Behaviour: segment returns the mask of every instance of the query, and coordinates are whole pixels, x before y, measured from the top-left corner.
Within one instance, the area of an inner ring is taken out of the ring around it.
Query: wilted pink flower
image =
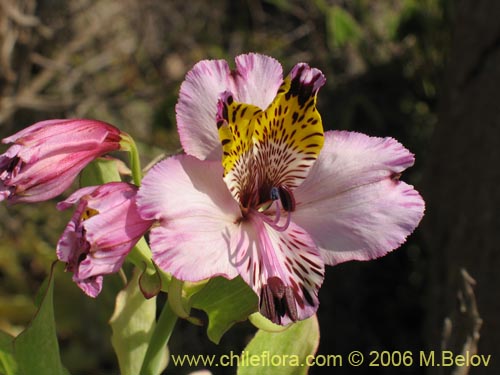
[[[125,135],[118,129],[104,122],[82,119],[70,119],[68,120],[51,120],[39,122],[13,135],[2,140],[3,143],[14,143],[4,154],[0,155],[0,201],[6,199],[11,202],[36,202],[46,200],[57,196],[67,188],[82,169],[95,158],[111,151],[120,149],[122,140]]]
[[[137,211],[136,200],[137,186],[122,182],[112,182],[99,186],[93,186],[80,189],[74,193],[67,199],[56,206],[60,210],[66,209],[72,205],[76,205],[76,210],[57,245],[57,255],[60,260],[67,263],[66,270],[74,273],[73,279],[86,294],[95,298],[101,291],[103,275],[110,274],[118,271],[127,255],[135,244],[151,226],[151,221],[141,219]]]
[[[382,256],[401,245],[423,217],[424,203],[417,191],[399,179],[400,174],[414,162],[413,155],[393,138],[377,138],[351,132],[323,132],[321,119],[315,107],[317,92],[326,81],[320,71],[305,64],[297,64],[284,80],[280,64],[272,58],[255,54],[236,57],[236,70],[231,71],[225,61],[201,61],[189,72],[181,88],[177,111],[177,118],[182,145],[189,155],[175,156],[159,163],[146,175],[138,194],[138,205],[143,219],[158,220],[160,225],[152,229],[150,238],[154,261],[163,269],[181,280],[196,281],[220,275],[230,279],[240,275],[259,297],[261,313],[277,324],[285,324],[311,316],[318,308],[318,291],[324,279],[324,264],[333,265],[350,260],[368,260]]]

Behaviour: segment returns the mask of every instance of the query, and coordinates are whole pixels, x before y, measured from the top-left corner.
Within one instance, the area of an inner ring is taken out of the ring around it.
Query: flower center
[[[270,189],[269,196],[270,199],[258,205],[254,211],[267,224],[277,231],[282,232],[287,229],[291,221],[291,212],[295,210],[295,200],[292,192],[287,186],[274,186]],[[285,223],[280,223],[281,219],[281,212],[283,209],[286,213]],[[274,208],[274,218],[272,217],[273,213],[273,206]]]

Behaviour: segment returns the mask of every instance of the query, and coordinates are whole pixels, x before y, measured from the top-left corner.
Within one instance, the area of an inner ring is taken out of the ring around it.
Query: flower
[[[57,245],[57,257],[62,261],[67,263],[66,270],[74,273],[73,280],[88,296],[95,297],[101,292],[103,275],[110,274],[118,271],[122,265],[125,258],[132,248],[150,227],[153,222],[141,219],[136,206],[136,200],[137,187],[124,182],[112,182],[102,185],[82,188],[75,192],[65,201],[58,203],[57,208],[63,210],[71,206],[76,205],[74,214],[64,231]]]
[[[295,66],[284,80],[281,67],[273,58],[255,54],[236,57],[236,69],[232,72],[225,61],[201,61],[190,71],[181,87],[179,101],[176,108],[181,141],[187,154],[171,157],[155,165],[145,177],[136,199],[143,219],[160,221],[150,234],[153,259],[162,269],[185,281],[197,281],[216,276],[231,278],[240,275],[258,296],[260,312],[272,321],[283,325],[312,316],[318,308],[318,291],[324,279],[324,266],[351,260],[368,260],[382,256],[401,245],[423,217],[424,203],[417,191],[399,179],[400,174],[414,162],[414,156],[393,138],[376,138],[353,132],[323,131],[321,118],[315,107],[316,96],[325,79],[321,72],[302,63]]]
[[[60,194],[67,188],[82,169],[95,158],[111,151],[126,147],[127,135],[116,128],[104,122],[82,119],[71,119],[67,120],[51,120],[39,122],[13,135],[2,140],[3,143],[14,143],[4,154],[0,155],[0,201],[6,199],[12,203],[19,202],[37,202],[50,199]]]

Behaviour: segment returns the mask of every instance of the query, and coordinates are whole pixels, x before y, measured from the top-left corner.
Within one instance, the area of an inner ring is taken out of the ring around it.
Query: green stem
[[[142,175],[139,153],[136,145],[132,138],[130,138],[131,142],[130,143],[130,163],[132,174],[132,178],[135,185],[139,186],[141,185]]]
[[[169,340],[176,322],[177,321],[177,317],[170,307],[168,302],[166,302],[161,313],[150,341],[140,372],[141,375],[158,375],[161,369],[162,363],[164,359],[162,358],[165,353],[166,346]]]
[[[135,185],[140,186],[142,178],[142,169],[141,169],[139,153],[135,142],[133,138],[127,133],[122,133],[121,150],[129,152],[130,160],[130,166],[132,174],[132,178]]]

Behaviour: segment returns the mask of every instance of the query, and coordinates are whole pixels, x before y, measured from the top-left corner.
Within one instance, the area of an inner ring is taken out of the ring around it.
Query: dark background
[[[286,74],[296,62],[304,61],[326,73],[327,83],[320,93],[318,106],[326,129],[348,129],[376,136],[393,136],[416,154],[416,164],[401,177],[419,189],[427,203],[426,215],[420,227],[399,250],[373,262],[352,262],[328,268],[320,296],[319,320],[321,329],[320,354],[346,354],[355,349],[367,355],[371,351],[465,350],[493,357],[488,368],[469,369],[408,367],[404,368],[312,368],[310,374],[500,374],[499,279],[500,175],[500,2],[493,0],[313,0],[180,1],[140,0],[111,1],[107,0],[0,0],[0,136],[4,137],[35,122],[48,118],[89,117],[107,121],[130,133],[138,141],[145,164],[163,153],[177,152],[180,146],[175,128],[174,106],[183,76],[199,59],[224,58],[231,62],[237,54],[252,51],[268,54],[280,60]],[[0,206],[0,328],[16,335],[34,314],[33,297],[55,257],[55,244],[69,216],[55,211],[54,201],[32,205]],[[109,341],[108,321],[120,282],[117,277],[107,277],[103,294],[95,301],[84,297],[66,275],[60,275],[56,290],[57,325],[65,364],[73,374],[118,374],[117,365]],[[207,340],[205,330],[180,321],[170,344],[171,353],[220,354],[241,350],[255,331],[247,322],[236,325],[217,346]],[[176,369],[170,373],[189,373],[192,369]]]

